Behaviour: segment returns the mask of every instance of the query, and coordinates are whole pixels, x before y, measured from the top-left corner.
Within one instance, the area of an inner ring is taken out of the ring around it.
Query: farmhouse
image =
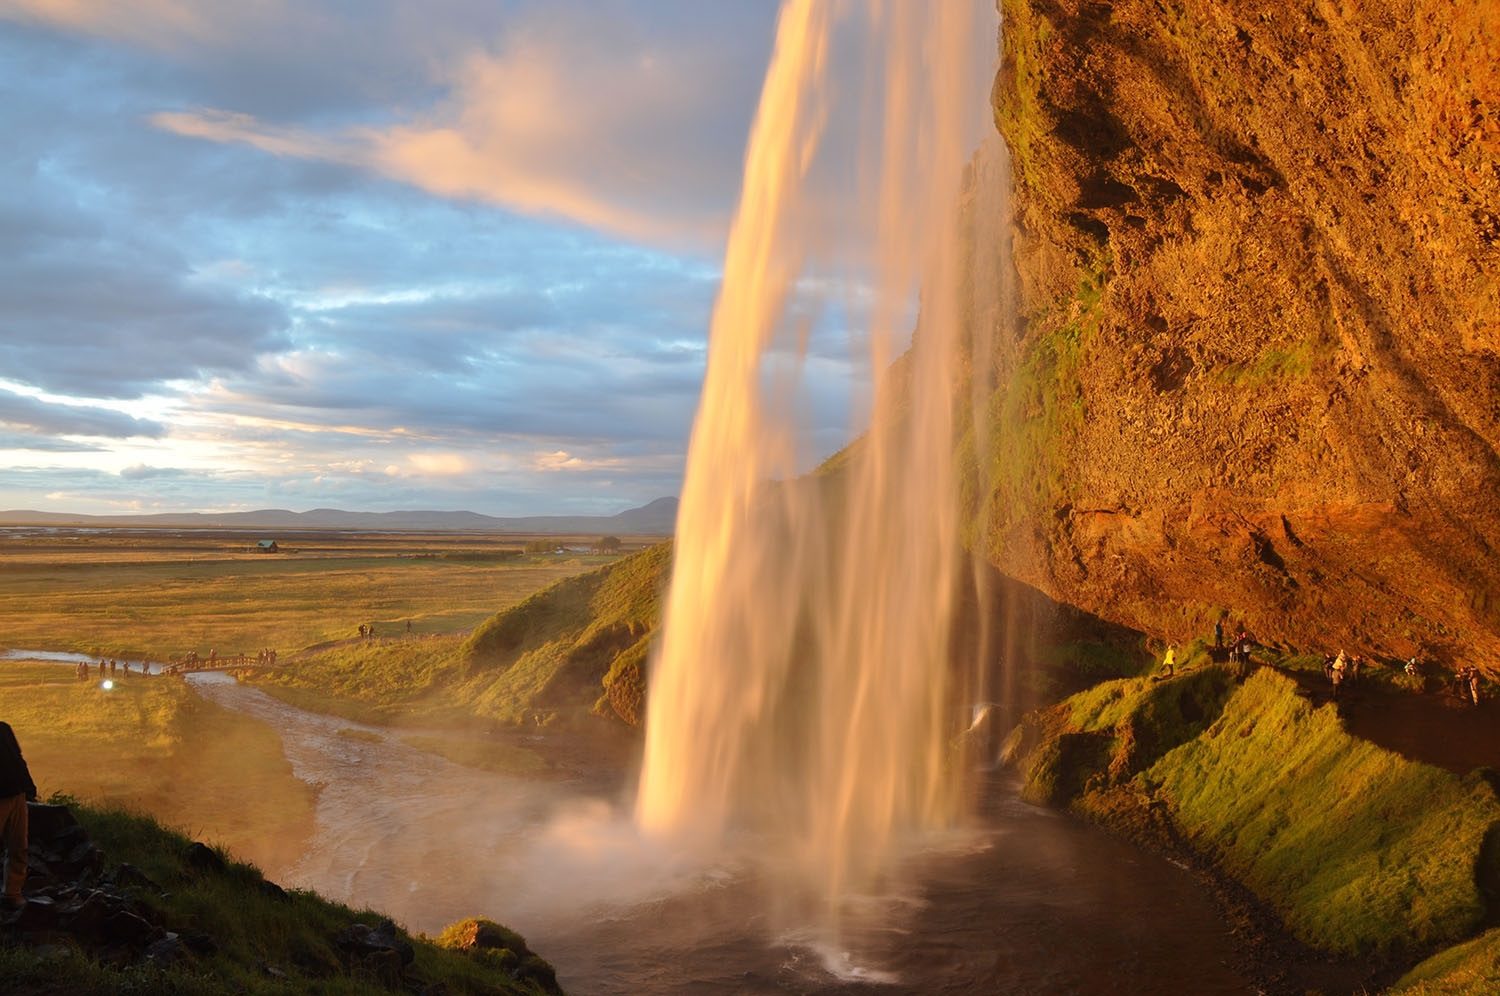
[[[256,551],[262,553],[275,553],[279,552],[277,541],[268,539],[259,541],[256,546]]]

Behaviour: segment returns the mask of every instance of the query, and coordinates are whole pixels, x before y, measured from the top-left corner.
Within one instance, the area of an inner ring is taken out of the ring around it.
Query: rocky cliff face
[[[1500,672],[1500,6],[1471,0],[1003,0],[1003,62],[994,90],[995,119],[1013,154],[1014,238],[1021,330],[998,374],[990,447],[994,492],[976,507],[980,535],[995,563],[1060,599],[1174,641],[1205,632],[1222,613],[1268,640],[1393,655],[1430,654]]]

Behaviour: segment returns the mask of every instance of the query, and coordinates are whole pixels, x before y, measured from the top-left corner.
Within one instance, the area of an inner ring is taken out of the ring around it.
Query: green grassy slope
[[[1104,683],[1031,718],[1014,737],[1029,798],[1123,825],[1144,810],[1165,815],[1191,846],[1268,903],[1297,938],[1318,948],[1339,954],[1405,958],[1470,937],[1500,908],[1500,800],[1479,772],[1464,778],[1405,758],[1346,733],[1333,706],[1314,708],[1298,694],[1295,682],[1265,667],[1246,673],[1212,665],[1170,680],[1133,679]]]
[[[644,690],[643,662],[660,616],[660,598],[671,564],[671,544],[661,544],[605,568],[557,583],[494,617],[475,630],[459,651],[465,676],[457,694],[482,716],[517,721],[536,709],[555,715],[608,708],[627,722],[638,723]]]
[[[352,642],[290,661],[273,671],[248,676],[250,680],[295,705],[366,722],[473,723],[570,722],[594,713],[616,715],[631,725],[639,721],[644,695],[644,662],[660,613],[659,599],[670,567],[671,545],[665,542],[595,570],[562,580],[489,617],[469,635]]]
[[[163,918],[168,930],[208,935],[218,950],[164,967],[133,963],[117,966],[66,945],[50,950],[0,944],[0,992],[36,994],[232,994],[371,993],[389,991],[348,963],[334,941],[339,932],[356,921],[373,926],[382,918],[372,911],[355,911],[303,890],[277,896],[254,867],[231,862],[220,872],[195,869],[183,859],[190,840],[140,815],[74,804],[74,813],[105,854],[107,866],[128,861],[161,889],[133,885],[127,891]],[[536,983],[516,978],[520,965],[448,949],[438,942],[419,936],[410,938],[416,957],[405,975],[420,988],[440,985],[445,993],[519,996],[541,992]]]

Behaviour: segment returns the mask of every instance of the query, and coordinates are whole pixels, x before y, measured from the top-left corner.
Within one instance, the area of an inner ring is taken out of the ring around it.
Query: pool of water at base
[[[1256,988],[1235,966],[1244,962],[1215,907],[1186,870],[1061,815],[1021,803],[1012,784],[998,777],[987,782],[985,811],[974,826],[914,851],[906,869],[912,885],[904,899],[830,948],[771,916],[766,887],[751,863],[731,857],[699,862],[640,838],[619,799],[591,794],[570,783],[522,780],[459,766],[405,744],[397,733],[295,709],[227,676],[203,674],[188,679],[206,697],[259,718],[279,730],[294,774],[320,788],[314,835],[297,865],[267,871],[285,884],[314,888],[333,899],[386,911],[412,929],[431,933],[464,916],[481,915],[511,925],[556,966],[565,989],[586,996],[669,993],[828,994],[1111,993],[1248,993]]]

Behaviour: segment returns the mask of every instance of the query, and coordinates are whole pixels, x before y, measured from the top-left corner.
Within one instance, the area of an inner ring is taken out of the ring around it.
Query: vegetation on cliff
[[[1292,935],[1322,951],[1403,960],[1470,937],[1500,909],[1500,802],[1490,781],[1477,772],[1464,777],[1404,758],[1346,732],[1332,704],[1315,708],[1298,693],[1297,683],[1267,667],[1208,665],[1169,679],[1140,678],[1106,682],[1027,719],[1008,745],[1024,774],[1026,795],[1134,833],[1156,822],[1271,906]]]

